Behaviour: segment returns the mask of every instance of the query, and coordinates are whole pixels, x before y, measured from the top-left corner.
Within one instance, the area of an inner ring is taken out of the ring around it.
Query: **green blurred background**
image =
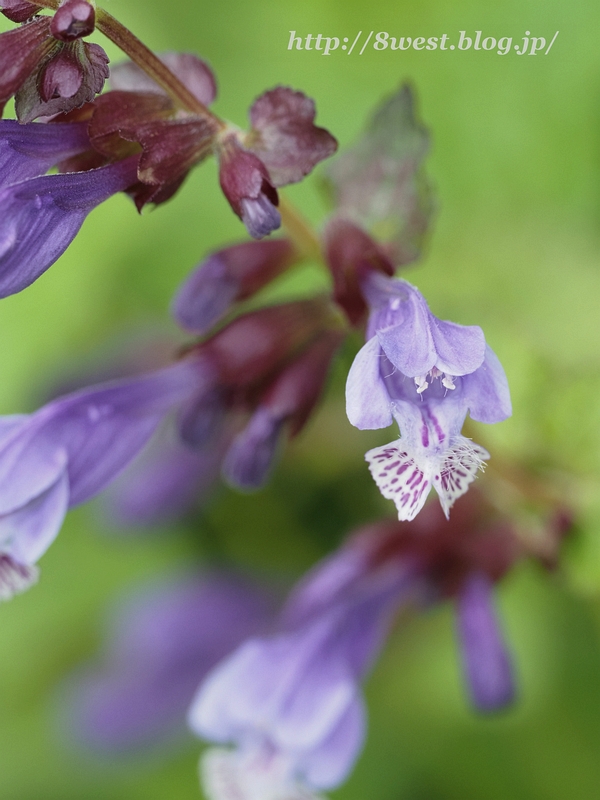
[[[438,212],[424,259],[406,276],[424,292],[437,316],[482,326],[510,376],[515,412],[512,419],[485,433],[490,448],[553,473],[579,511],[578,534],[566,548],[561,569],[550,576],[527,564],[516,569],[501,586],[500,604],[518,667],[520,701],[511,711],[491,719],[476,718],[467,708],[457,664],[450,608],[439,609],[401,624],[367,684],[371,728],[366,749],[348,783],[332,795],[349,800],[585,800],[598,796],[600,783],[600,367],[598,307],[600,295],[600,6],[587,0],[509,0],[495,5],[474,0],[366,3],[362,0],[226,0],[221,3],[109,0],[106,7],[154,49],[192,50],[209,60],[220,83],[216,112],[243,126],[251,99],[279,82],[302,90],[317,100],[318,122],[332,131],[343,146],[353,141],[373,106],[407,77],[417,89],[421,115],[434,136],[428,170],[437,188]],[[77,752],[59,731],[56,688],[73,668],[98,651],[105,609],[128,587],[203,556],[204,524],[142,536],[110,535],[96,505],[72,511],[56,543],[42,560],[42,579],[36,588],[0,608],[0,800],[189,800],[200,797],[196,773],[199,744],[191,736],[181,751],[114,763]],[[0,413],[33,410],[45,386],[107,341],[158,320],[167,327],[168,302],[177,285],[205,252],[245,235],[218,189],[214,162],[196,169],[174,201],[139,218],[128,199],[117,196],[94,212],[67,253],[31,289],[1,302],[0,316]],[[268,490],[248,498],[221,489],[206,513],[206,524],[237,564],[294,578],[328,550],[353,526],[392,509],[377,496],[361,457],[368,447],[387,441],[390,433],[362,434],[346,423],[341,400],[344,368],[341,364],[322,412],[287,453]],[[558,36],[550,55],[500,56],[494,52],[365,52],[363,56],[286,50],[290,31],[353,38],[359,29],[414,37],[482,31],[484,36]],[[315,223],[325,211],[314,177],[287,192]],[[277,286],[280,295],[306,291],[323,279],[309,266]]]

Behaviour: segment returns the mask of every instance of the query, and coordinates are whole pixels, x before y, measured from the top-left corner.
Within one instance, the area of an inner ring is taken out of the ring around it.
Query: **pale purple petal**
[[[477,326],[465,326],[451,322],[440,320],[430,314],[430,327],[437,355],[435,366],[441,371],[454,376],[466,375],[475,371],[482,363],[484,358],[486,345],[482,329]]]
[[[493,602],[493,587],[490,580],[482,573],[470,575],[459,596],[457,611],[457,626],[466,678],[473,703],[480,711],[489,712],[502,708],[514,700],[515,690],[511,660],[496,615]]]
[[[263,485],[273,464],[285,420],[272,415],[267,408],[259,407],[251,418],[246,427],[233,441],[226,455],[223,466],[224,477],[237,488],[251,490],[256,489]]]
[[[189,716],[190,725],[197,734],[218,742],[243,741],[246,731],[268,732],[269,740],[282,749],[311,749],[329,735],[356,695],[356,686],[352,676],[341,660],[328,657],[327,639],[330,621],[326,619],[298,633],[262,640],[250,640],[210,674],[195,698]]]
[[[108,633],[108,652],[104,665],[86,669],[69,692],[71,725],[76,735],[93,748],[114,751],[142,747],[183,731],[186,710],[199,683],[210,670],[245,638],[262,630],[270,623],[273,612],[273,598],[255,584],[232,573],[218,572],[193,577],[187,576],[144,588],[128,598],[116,608]]]
[[[485,357],[482,365],[473,373],[462,378],[464,402],[469,408],[470,416],[475,420],[490,424],[496,423],[504,420],[511,416],[512,408],[507,378],[501,363],[491,348],[486,345]]]
[[[407,301],[398,299],[390,301],[389,321],[388,326],[377,329],[377,336],[381,346],[391,363],[402,373],[410,377],[424,375],[435,366],[437,356],[434,342],[430,327],[430,312],[424,299],[417,290],[409,291]],[[411,288],[407,283],[405,288]]]
[[[0,193],[0,297],[5,297],[22,290],[32,283],[62,255],[79,230],[87,214],[95,207],[115,193],[125,189],[137,180],[136,158],[87,172],[41,176],[6,187]]]
[[[348,418],[352,425],[360,429],[375,429],[387,427],[393,422],[391,399],[381,373],[381,364],[382,354],[378,338],[374,336],[363,347],[356,356],[349,372],[346,387],[346,410]]]
[[[360,697],[355,697],[331,734],[328,739],[300,760],[298,767],[309,786],[326,789],[338,786],[345,780],[352,769],[363,747],[366,727],[365,712],[364,705]]]
[[[271,201],[265,194],[261,194],[255,198],[243,198],[240,200],[241,214],[241,218],[249,233],[254,239],[259,239],[269,234],[281,226],[281,216],[275,205]]]
[[[62,525],[68,507],[69,487],[66,470],[51,487],[20,508],[6,515],[0,516],[0,550],[9,554],[21,563],[31,565],[37,561],[55,539]]]

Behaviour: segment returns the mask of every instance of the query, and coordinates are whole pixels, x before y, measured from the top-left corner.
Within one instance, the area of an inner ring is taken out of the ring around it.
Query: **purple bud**
[[[211,255],[192,272],[177,292],[172,305],[173,314],[182,328],[201,334],[209,330],[229,309],[233,302],[248,298],[296,261],[297,255],[291,242],[285,239],[274,239],[260,242],[247,242],[223,249]]]
[[[278,203],[278,195],[265,166],[257,156],[241,147],[233,134],[222,140],[220,151],[220,185],[233,210],[242,220],[251,236],[261,238],[279,227],[281,223],[281,217],[276,207]]]
[[[82,37],[90,35],[94,31],[95,25],[95,11],[93,6],[85,0],[67,0],[57,10],[50,24],[50,31],[53,37],[64,42],[69,42]]]
[[[467,579],[458,598],[457,613],[457,624],[464,668],[472,703],[482,712],[491,712],[503,708],[514,700],[515,690],[511,660],[496,615],[493,602],[493,588],[490,579],[483,573],[472,573]]]
[[[260,488],[265,482],[273,462],[285,419],[275,416],[267,409],[263,407],[259,407],[252,417],[244,430],[235,438],[226,455],[223,466],[223,473],[226,479],[237,488],[244,490],[252,490]]]
[[[281,215],[264,190],[256,199],[252,198],[248,199],[244,198],[240,201],[241,211],[241,218],[249,233],[253,238],[258,239],[262,238],[281,226]]]

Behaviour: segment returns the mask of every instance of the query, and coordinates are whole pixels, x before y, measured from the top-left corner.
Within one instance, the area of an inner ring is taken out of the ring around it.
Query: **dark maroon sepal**
[[[190,53],[167,52],[159,55],[160,59],[200,102],[208,106],[214,101],[217,92],[216,81],[213,73],[208,64]],[[110,83],[112,89],[120,91],[137,92],[152,92],[165,94],[164,90],[135,64],[131,61],[118,63],[111,69]]]
[[[429,134],[416,115],[414,94],[409,85],[403,85],[377,108],[366,129],[353,146],[344,150],[326,169],[327,176],[336,206],[337,213],[355,220],[382,242],[388,243],[393,249],[394,263],[398,265],[409,263],[419,256],[433,210],[432,191],[423,170],[423,161],[429,149]]]
[[[313,169],[316,164],[333,154],[337,148],[337,141],[327,130],[313,125],[316,112],[314,102],[302,93],[280,86],[263,94],[253,103],[249,114],[252,128],[245,145],[255,153],[265,165],[274,185],[279,187],[299,181]]]
[[[343,309],[352,325],[361,325],[369,310],[361,290],[361,284],[370,271],[381,272],[390,276],[394,274],[394,267],[384,250],[366,233],[350,221],[334,217],[327,226],[324,235],[325,257],[334,281],[334,298]]]
[[[17,23],[26,22],[38,13],[40,9],[38,6],[25,0],[1,0],[0,5],[0,12],[10,20]]]
[[[50,17],[38,17],[16,29],[0,34],[0,112],[9,99],[19,91],[30,75],[40,67],[57,44],[48,34]]]
[[[209,359],[216,369],[223,386],[246,393],[265,388],[281,369],[298,355],[324,330],[331,325],[331,311],[328,298],[318,297],[308,300],[298,301],[265,308],[240,316],[201,345],[198,349]]]
[[[95,149],[112,159],[122,158],[134,149],[142,152],[139,167],[140,186],[136,186],[134,196],[137,206],[141,209],[147,202],[160,203],[170,198],[181,184],[191,167],[200,162],[210,152],[216,131],[215,125],[209,117],[191,117],[180,119],[172,119],[175,112],[172,102],[165,94],[152,91],[145,92],[111,91],[98,98],[89,129],[92,143]]]
[[[50,23],[50,33],[56,39],[65,42],[70,42],[91,34],[95,27],[95,8],[85,0],[66,0],[57,10]]]

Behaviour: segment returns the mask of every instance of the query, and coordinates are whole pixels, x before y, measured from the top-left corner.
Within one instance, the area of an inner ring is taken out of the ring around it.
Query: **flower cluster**
[[[111,91],[100,94],[108,74],[108,59],[100,46],[82,41],[94,30],[97,17],[106,33],[117,22],[85,0],[65,0],[53,16],[39,15],[37,5],[19,0],[5,0],[0,10],[11,20],[25,24],[0,35],[0,108],[13,96],[20,125],[3,122],[0,131],[0,146],[7,173],[2,178],[0,201],[3,222],[0,234],[0,296],[8,296],[29,286],[63,253],[77,233],[88,212],[112,195],[123,190],[132,196],[139,211],[148,203],[159,205],[174,196],[190,170],[212,153],[220,160],[220,184],[229,203],[254,238],[263,238],[281,225],[277,188],[301,180],[318,162],[334,153],[338,143],[327,131],[314,125],[315,103],[300,92],[280,86],[260,96],[250,108],[250,131],[244,132],[218,118],[208,109],[216,94],[216,79],[207,64],[192,54],[168,53],[160,60],[151,54],[152,76],[131,61],[110,69]],[[44,175],[52,167],[58,167],[59,175]]]
[[[268,593],[224,568],[145,594],[130,607],[113,639],[106,670],[87,670],[71,699],[72,724],[91,745],[111,749],[147,744],[177,726],[190,702],[189,723],[195,733],[216,745],[202,756],[202,780],[209,800],[318,800],[318,793],[338,786],[349,775],[364,742],[366,713],[361,687],[401,609],[419,610],[444,601],[453,603],[466,687],[475,710],[497,711],[515,699],[515,674],[494,606],[494,587],[519,559],[532,555],[549,568],[556,563],[558,545],[570,522],[569,513],[543,524],[543,545],[533,545],[491,492],[468,489],[491,455],[462,432],[467,417],[492,425],[512,415],[507,377],[480,328],[437,319],[418,289],[395,273],[418,258],[434,205],[422,165],[429,137],[417,118],[411,89],[404,85],[378,109],[358,142],[332,163],[326,177],[335,208],[318,234],[293,210],[279,203],[278,189],[302,179],[338,148],[331,133],[315,125],[315,104],[302,93],[280,85],[264,93],[249,108],[249,131],[242,131],[210,110],[218,89],[211,68],[194,54],[167,53],[158,58],[110,15],[87,0],[47,0],[48,15],[30,0],[0,0],[0,12],[20,26],[0,35],[0,109],[13,97],[17,120],[0,120],[0,297],[29,287],[64,252],[93,208],[119,191],[130,195],[138,209],[172,199],[190,171],[210,155],[217,157],[223,194],[254,240],[231,244],[207,256],[178,289],[170,310],[189,340],[173,349],[165,363],[61,394],[31,414],[0,417],[0,599],[8,599],[37,581],[37,562],[56,538],[68,509],[99,494],[131,465],[112,502],[123,520],[144,523],[180,514],[209,492],[219,473],[232,488],[251,492],[266,484],[285,440],[298,434],[315,412],[341,348],[364,336],[346,379],[346,413],[351,424],[360,430],[399,426],[400,439],[368,450],[365,457],[380,493],[395,503],[398,519],[377,520],[358,531],[299,582],[276,617]],[[322,262],[330,288],[273,305],[260,304],[260,291],[308,258]],[[109,70],[105,50],[84,40],[97,28],[132,59]],[[284,223],[287,237],[264,239]],[[441,502],[425,505],[432,487]]]

